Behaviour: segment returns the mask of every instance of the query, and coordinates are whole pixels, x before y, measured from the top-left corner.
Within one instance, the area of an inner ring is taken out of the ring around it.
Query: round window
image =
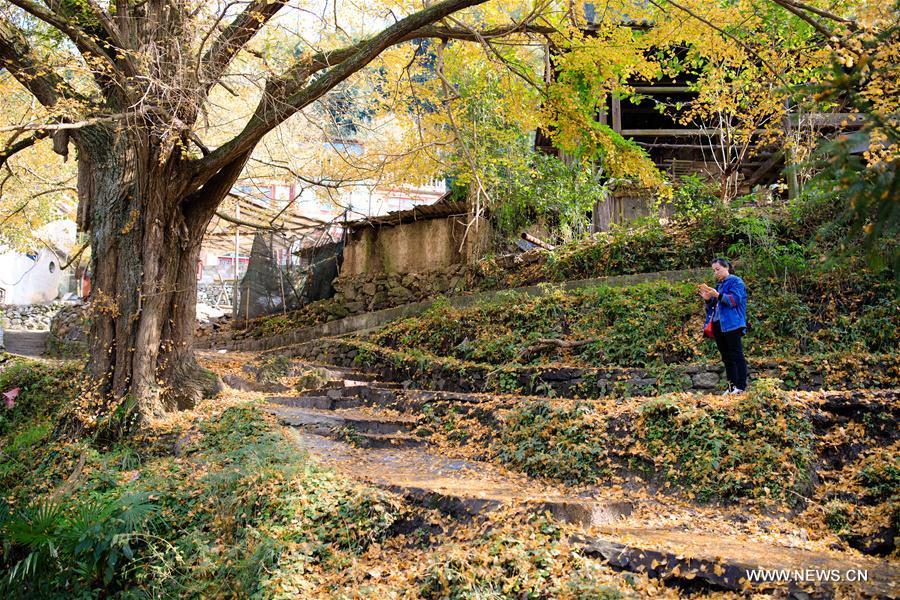
[[[55,262],[51,261],[49,264],[49,272],[51,273],[55,272],[56,268],[56,266]]]

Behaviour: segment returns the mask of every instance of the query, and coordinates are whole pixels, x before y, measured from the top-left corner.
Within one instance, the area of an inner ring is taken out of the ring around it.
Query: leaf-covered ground
[[[258,395],[231,393],[152,426],[123,444],[103,445],[92,439],[61,437],[58,427],[74,390],[78,363],[49,363],[1,357],[0,389],[20,388],[12,406],[4,408],[0,461],[3,495],[0,517],[4,577],[0,583],[5,598],[93,597],[423,598],[608,598],[680,596],[644,577],[617,573],[595,560],[582,557],[568,544],[568,529],[547,518],[506,511],[466,524],[403,502],[399,497],[340,476],[316,465],[287,441],[275,423],[257,408]]]

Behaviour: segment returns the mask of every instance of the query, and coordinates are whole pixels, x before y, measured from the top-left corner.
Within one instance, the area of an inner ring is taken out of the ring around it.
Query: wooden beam
[[[624,136],[642,137],[663,136],[698,136],[708,134],[714,134],[715,132],[710,130],[696,129],[684,128],[686,129],[637,129],[617,130]]]
[[[615,132],[625,133],[622,132],[621,109],[621,101],[615,94],[612,98],[612,127]]]
[[[638,93],[650,94],[661,93],[672,93],[689,92],[691,91],[688,86],[634,86],[633,90]]]
[[[775,165],[783,158],[783,151],[778,151],[772,155],[769,159],[762,163],[760,167],[744,180],[744,184],[751,188],[763,177],[770,172]]]

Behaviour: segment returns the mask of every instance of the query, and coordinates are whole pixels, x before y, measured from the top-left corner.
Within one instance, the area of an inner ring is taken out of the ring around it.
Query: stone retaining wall
[[[437,390],[465,392],[525,393],[535,395],[585,398],[608,396],[654,395],[674,391],[697,392],[716,392],[725,389],[724,369],[718,364],[675,365],[654,369],[610,367],[588,368],[549,366],[527,366],[495,367],[449,359],[440,359],[378,347],[359,340],[319,339],[287,349],[280,349],[279,353],[344,367],[363,367],[378,374],[384,379]],[[802,357],[792,360],[750,360],[751,378],[772,378],[781,380],[785,388],[801,390],[891,388],[900,387],[900,357],[889,355],[852,355],[854,356]]]
[[[49,356],[60,357],[73,357],[87,352],[87,331],[88,327],[86,305],[82,304],[75,304],[64,307],[55,314],[50,325],[50,334],[47,340],[46,352]]]
[[[366,273],[348,276],[339,276],[333,283],[336,293],[332,301],[344,307],[347,316],[378,310],[437,297],[441,295],[456,294],[472,289],[476,281],[475,268],[462,264],[448,266],[444,269],[415,273]]]
[[[0,305],[0,326],[7,329],[16,330],[45,331],[50,329],[51,320],[60,309],[71,304],[67,302],[53,302],[44,304],[18,305]]]

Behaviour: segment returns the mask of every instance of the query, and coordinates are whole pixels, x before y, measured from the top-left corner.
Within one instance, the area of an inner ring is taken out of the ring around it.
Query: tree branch
[[[267,84],[263,98],[243,131],[202,159],[195,161],[193,187],[198,187],[215,174],[217,170],[235,158],[249,152],[264,135],[295,113],[316,100],[365,66],[390,46],[422,37],[434,37],[470,40],[485,39],[522,32],[550,32],[549,28],[516,23],[510,26],[497,28],[476,34],[462,29],[434,27],[432,24],[462,9],[482,4],[488,0],[443,0],[396,22],[375,36],[349,47],[302,58],[282,76]],[[306,83],[311,75],[327,68],[327,72],[310,83]]]
[[[783,0],[770,0],[774,3],[788,11],[809,24],[817,31],[824,36],[828,41],[834,35],[832,31],[811,17],[798,6],[791,2]]]
[[[40,140],[45,138],[49,135],[49,131],[41,130],[26,138],[20,140],[3,149],[0,149],[0,168],[4,165],[9,158],[17,153],[30,147]]]
[[[42,65],[42,59],[36,55],[29,45],[23,33],[5,20],[0,20],[0,67],[7,69],[19,83],[29,90],[41,104],[47,107],[51,107],[56,104],[60,97],[76,98],[83,99],[57,75]]]
[[[250,228],[269,231],[276,231],[280,229],[272,225],[268,225],[255,223],[227,215],[226,213],[217,210],[214,215],[223,220],[233,224]]]
[[[286,4],[286,0],[256,0],[250,4],[223,30],[204,55],[201,62],[201,81],[206,92],[216,83],[232,60],[244,45]]]
[[[107,63],[115,77],[124,88],[125,75],[120,70],[114,59],[108,52],[104,51],[94,39],[81,29],[73,24],[71,20],[29,0],[8,0],[13,4],[35,17],[59,30],[72,40],[83,54],[93,55]],[[135,72],[128,75],[136,75]]]

